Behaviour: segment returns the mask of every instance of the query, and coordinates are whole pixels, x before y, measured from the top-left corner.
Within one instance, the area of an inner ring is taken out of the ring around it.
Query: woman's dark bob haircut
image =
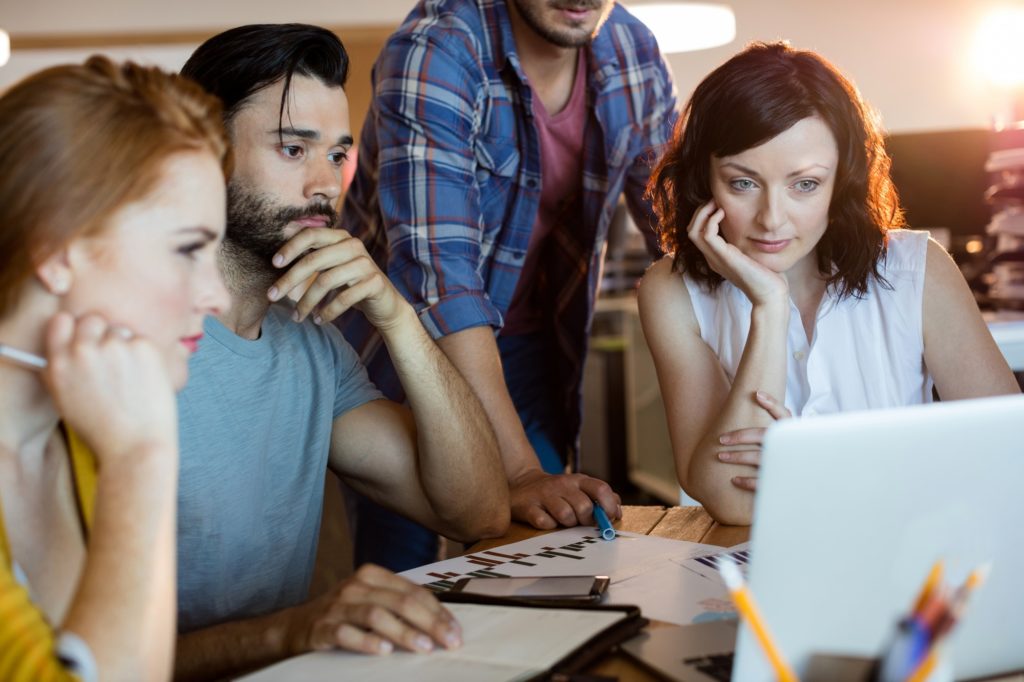
[[[734,155],[767,142],[803,119],[816,116],[825,122],[837,141],[839,156],[836,180],[830,205],[828,226],[816,250],[819,270],[837,296],[864,296],[871,276],[885,285],[878,272],[879,260],[884,256],[887,230],[903,226],[904,222],[876,114],[862,100],[855,86],[825,59],[813,52],[795,49],[783,42],[752,44],[711,73],[697,87],[677,125],[668,149],[653,171],[647,190],[657,215],[663,248],[674,255],[673,270],[686,273],[711,290],[723,281],[687,236],[687,227],[695,211],[711,199],[711,158]]]

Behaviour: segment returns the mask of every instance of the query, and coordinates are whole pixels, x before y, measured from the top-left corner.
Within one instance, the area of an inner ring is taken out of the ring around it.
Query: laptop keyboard
[[[694,657],[684,660],[685,663],[694,667],[701,672],[713,678],[722,682],[728,682],[730,681],[734,657],[733,653]]]

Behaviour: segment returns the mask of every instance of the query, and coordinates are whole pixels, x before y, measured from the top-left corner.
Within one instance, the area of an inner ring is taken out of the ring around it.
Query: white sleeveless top
[[[922,317],[923,293],[928,232],[897,229],[889,232],[888,250],[878,270],[892,288],[883,287],[871,277],[864,298],[847,297],[839,301],[833,292],[827,291],[819,307],[812,341],[809,345],[799,312],[792,302],[787,341],[787,377],[785,405],[796,416],[901,406],[931,402],[933,381],[924,364]],[[726,280],[711,294],[684,273],[684,278],[703,340],[712,348],[731,382],[735,377],[749,332],[752,304],[742,291]]]

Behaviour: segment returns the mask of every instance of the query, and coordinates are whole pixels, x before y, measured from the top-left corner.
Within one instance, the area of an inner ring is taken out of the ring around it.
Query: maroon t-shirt
[[[587,119],[586,94],[586,53],[580,49],[573,88],[568,102],[562,111],[550,116],[539,97],[533,96],[532,103],[535,125],[539,137],[542,175],[542,186],[538,212],[521,272],[501,333],[506,336],[536,332],[542,327],[541,311],[531,298],[537,281],[537,269],[544,242],[560,222],[564,230],[564,209],[581,190],[582,158],[584,129]]]

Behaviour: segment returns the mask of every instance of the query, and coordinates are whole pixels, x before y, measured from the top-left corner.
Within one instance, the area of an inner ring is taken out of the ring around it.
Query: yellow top
[[[28,589],[16,580],[13,570],[13,563],[2,517],[0,513],[0,679],[9,682],[42,682],[79,679],[58,660],[55,630],[40,609],[32,603]],[[79,512],[85,531],[91,527],[96,488],[96,466],[94,456],[77,436],[69,430],[65,430]]]

